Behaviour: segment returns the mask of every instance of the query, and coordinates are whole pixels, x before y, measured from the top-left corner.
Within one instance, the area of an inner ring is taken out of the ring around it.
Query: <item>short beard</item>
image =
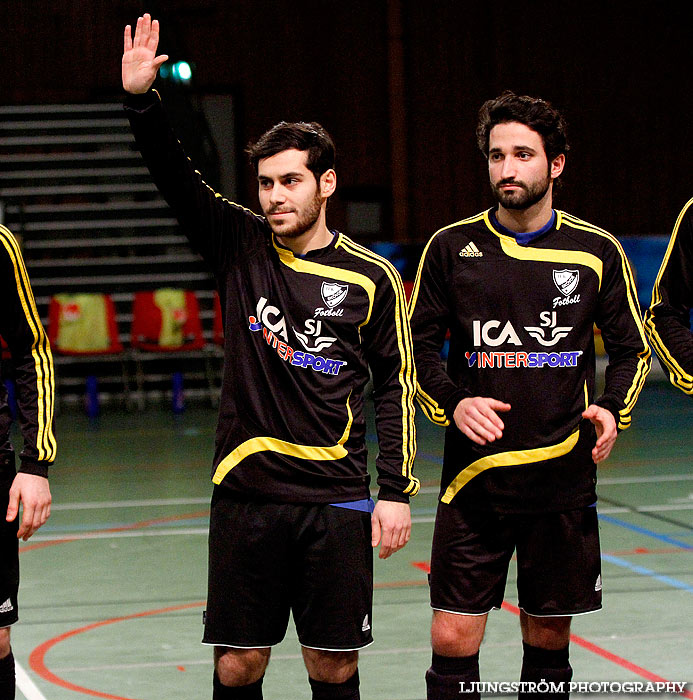
[[[548,175],[545,180],[535,183],[529,187],[523,183],[509,178],[501,181],[497,184],[492,184],[491,186],[494,197],[498,203],[506,209],[515,210],[526,210],[543,199],[547,192],[551,184],[551,179]],[[520,192],[508,192],[501,189],[501,185],[513,183],[522,188]]]
[[[293,227],[277,231],[272,225],[271,218],[269,222],[276,236],[283,238],[298,238],[311,228],[318,221],[323,201],[323,200],[318,190],[315,196],[302,212]],[[268,214],[273,213],[269,209]]]

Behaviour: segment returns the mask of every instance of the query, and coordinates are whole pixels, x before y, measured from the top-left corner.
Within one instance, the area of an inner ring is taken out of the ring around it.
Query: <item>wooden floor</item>
[[[200,644],[206,573],[206,534],[215,412],[211,409],[191,407],[178,417],[159,407],[142,414],[123,414],[106,410],[95,423],[78,413],[63,412],[58,421],[59,455],[51,480],[55,506],[49,523],[21,549],[20,622],[12,629],[13,649],[21,670],[17,698],[59,700],[89,697],[134,700],[192,700],[211,697],[211,651]],[[637,406],[633,428],[620,435],[613,457],[600,468],[600,510],[605,604],[604,611],[576,618],[571,655],[574,681],[693,681],[693,445],[693,401],[662,382],[649,381]],[[430,662],[429,637],[430,612],[426,578],[442,450],[442,431],[420,420],[417,471],[425,487],[412,504],[413,538],[406,548],[385,562],[375,559],[374,643],[360,657],[362,698],[377,700],[421,700],[425,697],[424,674]],[[510,681],[518,679],[521,654],[514,571],[509,578],[504,608],[491,616],[480,656],[483,680]],[[301,700],[311,697],[292,626],[285,641],[275,649],[264,681],[266,699]],[[693,699],[693,685],[685,693]],[[590,698],[607,697],[599,691]]]

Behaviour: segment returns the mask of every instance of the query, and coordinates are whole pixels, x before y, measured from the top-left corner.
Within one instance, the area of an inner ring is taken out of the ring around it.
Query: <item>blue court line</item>
[[[660,540],[687,550],[693,549],[693,546],[688,543],[682,541],[654,531],[628,523],[622,520],[605,515],[599,514],[599,519],[619,526]]]
[[[616,565],[630,570],[639,574],[651,577],[668,585],[693,594],[693,586],[680,581],[671,577],[662,575],[644,567],[633,564],[621,558],[606,554],[602,554],[602,559]]]

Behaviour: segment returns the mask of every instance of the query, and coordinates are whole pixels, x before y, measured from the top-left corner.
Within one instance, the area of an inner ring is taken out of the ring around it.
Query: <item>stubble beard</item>
[[[543,199],[547,192],[551,184],[551,179],[548,175],[544,180],[536,182],[529,186],[522,182],[510,179],[502,180],[491,186],[494,197],[498,203],[506,209],[515,210],[524,210],[529,208]],[[511,192],[501,189],[502,185],[511,183],[519,186],[522,190]]]
[[[297,222],[291,227],[287,228],[273,225],[272,220],[268,219],[271,227],[276,236],[283,238],[298,238],[315,225],[319,218],[323,201],[319,192],[316,192],[314,197],[303,210],[297,211]],[[273,210],[269,209],[266,214],[271,214]]]

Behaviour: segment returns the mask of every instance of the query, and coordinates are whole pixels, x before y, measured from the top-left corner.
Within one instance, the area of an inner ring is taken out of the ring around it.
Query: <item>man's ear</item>
[[[321,196],[326,198],[331,196],[334,192],[336,188],[336,173],[334,169],[329,169],[320,175],[320,192]]]
[[[552,180],[560,176],[563,171],[565,164],[565,154],[560,154],[552,160],[550,168],[550,176]]]

